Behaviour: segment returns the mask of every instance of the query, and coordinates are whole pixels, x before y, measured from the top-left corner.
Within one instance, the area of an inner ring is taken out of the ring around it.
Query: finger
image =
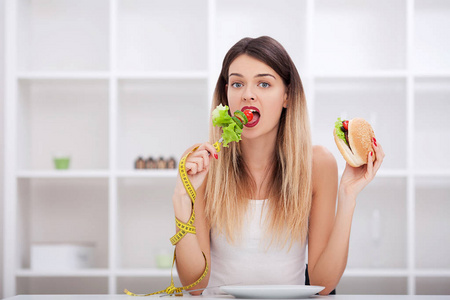
[[[202,156],[204,169],[208,169],[209,165],[209,164],[211,157],[208,151],[206,150],[205,150],[201,152]]]
[[[385,155],[384,149],[383,148],[381,144],[377,144],[377,148],[380,153],[380,156],[382,157],[382,161],[384,159]]]
[[[372,141],[372,146],[374,149],[377,155],[377,158],[379,153],[380,157],[380,158],[384,158],[385,154],[384,156],[384,151],[382,145],[374,138]]]
[[[186,162],[186,163],[185,167],[188,175],[195,175],[197,172],[197,164],[195,163],[190,162]]]
[[[207,167],[209,164],[210,156],[209,158],[209,153],[205,150],[201,150],[196,154],[197,155],[190,160],[198,165],[198,172],[200,172],[207,168]]]
[[[373,178],[374,174],[373,173],[374,166],[373,161],[373,155],[372,151],[369,151],[368,156],[368,161],[367,165],[366,174],[368,177],[369,178]]]
[[[375,167],[375,174],[381,166],[382,163],[384,159],[385,155],[384,151],[381,145],[377,142],[373,141],[372,146],[376,154],[376,159],[374,169]]]
[[[198,173],[204,170],[204,164],[203,157],[194,157],[190,159],[190,163],[195,163],[197,166],[197,173]]]
[[[205,144],[205,149],[212,155],[210,156],[216,157],[214,158],[218,159],[218,155],[217,151],[214,147],[214,146],[209,143],[205,143],[204,146]]]
[[[207,143],[204,143],[200,145],[197,149],[197,151],[204,150],[206,149],[206,145],[205,144]]]
[[[211,144],[207,143],[203,143],[191,154],[189,158],[186,162],[186,168],[188,175],[194,175],[204,170],[208,165],[209,167],[209,162],[211,158],[209,155],[212,154],[216,159],[218,158],[216,149]]]

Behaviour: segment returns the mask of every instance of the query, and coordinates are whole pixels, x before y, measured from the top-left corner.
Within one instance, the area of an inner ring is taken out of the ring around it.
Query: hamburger
[[[367,164],[369,151],[373,153],[373,160],[376,161],[375,153],[372,147],[372,142],[375,135],[371,126],[367,121],[362,118],[356,118],[349,120],[342,120],[339,117],[335,123],[334,133],[333,133],[336,145],[344,158],[351,167],[358,167]]]

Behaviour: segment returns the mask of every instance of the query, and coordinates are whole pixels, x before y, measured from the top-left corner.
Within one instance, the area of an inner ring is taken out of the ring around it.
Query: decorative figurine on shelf
[[[145,169],[145,161],[141,156],[139,157],[138,158],[135,163],[135,169]]]
[[[157,159],[155,159],[151,156],[146,160],[141,156],[140,156],[136,159],[135,164],[135,169],[176,169],[177,167],[177,163],[174,157],[170,157],[169,159],[166,159],[162,156]]]
[[[146,169],[156,169],[157,167],[157,162],[152,158],[154,157],[149,157],[146,162]]]
[[[160,157],[158,160],[157,164],[157,168],[160,169],[165,169],[167,168],[167,164],[163,157]]]
[[[70,163],[70,155],[56,154],[53,156],[53,160],[55,169],[60,170],[64,170],[69,169]]]
[[[170,169],[176,169],[176,161],[174,157],[170,157],[167,163],[167,168]]]

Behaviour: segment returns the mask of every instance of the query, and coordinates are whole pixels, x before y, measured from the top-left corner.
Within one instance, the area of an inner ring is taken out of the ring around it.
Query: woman
[[[245,38],[233,46],[225,56],[221,73],[216,86],[212,107],[222,104],[230,106],[230,111],[250,109],[255,111],[253,120],[244,127],[241,141],[218,153],[210,143],[203,144],[187,158],[186,165],[187,174],[197,193],[195,205],[195,217],[196,235],[188,234],[176,244],[177,269],[182,284],[187,285],[196,281],[202,274],[205,268],[204,252],[210,269],[207,275],[194,289],[227,284],[305,284],[305,266],[307,262],[311,285],[326,286],[320,294],[329,294],[337,285],[346,267],[351,224],[358,193],[373,179],[383,160],[384,152],[375,140],[373,146],[377,159],[374,163],[370,153],[367,165],[359,168],[346,167],[338,188],[338,173],[335,158],[328,150],[320,146],[312,146],[305,96],[299,75],[291,59],[283,47],[271,37],[260,37],[255,39]],[[186,224],[192,213],[191,202],[179,177],[173,197],[175,217]],[[217,141],[220,137],[220,130],[211,126],[210,141]],[[305,261],[306,246],[308,246],[308,262]]]

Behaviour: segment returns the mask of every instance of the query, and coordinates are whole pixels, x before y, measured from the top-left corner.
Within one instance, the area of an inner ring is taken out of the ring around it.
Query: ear
[[[286,108],[287,108],[288,104],[288,97],[286,92],[284,96],[283,107]]]

